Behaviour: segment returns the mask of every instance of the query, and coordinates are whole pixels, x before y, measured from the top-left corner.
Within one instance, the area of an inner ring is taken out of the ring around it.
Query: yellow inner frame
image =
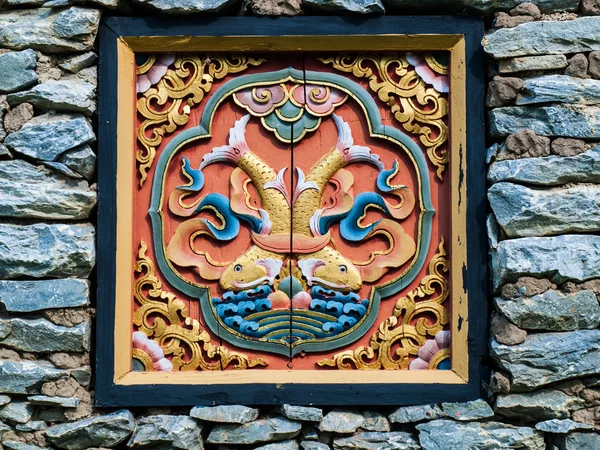
[[[116,281],[115,291],[114,366],[114,383],[121,385],[177,384],[282,384],[305,383],[334,384],[404,383],[427,384],[466,384],[468,380],[468,293],[464,290],[462,275],[467,267],[466,250],[466,181],[459,184],[460,174],[466,174],[467,149],[466,144],[466,75],[465,44],[464,35],[399,35],[305,36],[277,36],[173,37],[151,36],[122,37],[117,40],[118,72],[117,149],[117,245],[115,259]],[[133,194],[137,186],[135,176],[135,83],[136,75],[135,52],[225,52],[300,52],[323,51],[333,52],[354,51],[423,51],[450,50],[449,142],[450,162],[452,236],[448,240],[450,257],[451,345],[451,370],[411,371],[407,370],[379,371],[359,370],[259,370],[203,372],[134,372],[131,368],[132,354],[131,335],[134,250],[133,241]]]

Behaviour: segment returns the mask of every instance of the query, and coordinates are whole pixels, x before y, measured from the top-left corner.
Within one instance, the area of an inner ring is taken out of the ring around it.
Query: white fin
[[[259,212],[261,216],[262,221],[261,226],[259,232],[259,234],[263,235],[267,235],[271,233],[272,225],[268,212],[263,209],[259,209]]]
[[[230,130],[229,141],[229,145],[214,147],[211,153],[205,155],[200,166],[200,170],[207,166],[216,162],[229,162],[236,163],[242,155],[250,151],[245,138],[245,132],[246,126],[251,117],[249,114],[243,117],[234,123],[234,125]]]
[[[324,207],[315,211],[315,212],[311,217],[309,221],[309,227],[313,236],[320,236],[321,234],[319,228],[319,221],[324,211]]]
[[[298,175],[298,179],[292,200],[292,204],[294,204],[299,196],[304,190],[311,189],[319,190],[317,184],[313,181],[305,181],[305,175],[299,167],[295,167]]]
[[[324,261],[320,259],[310,258],[306,258],[308,259],[299,260],[297,264],[301,271],[303,275],[307,280],[308,284],[311,285],[314,277],[314,273],[317,268],[321,267],[326,265]]]
[[[278,259],[266,258],[267,259],[256,260],[255,264],[265,269],[268,278],[272,281],[280,272],[283,265],[283,261]]]
[[[350,126],[341,118],[335,114],[331,114],[338,132],[338,139],[336,143],[336,148],[341,154],[346,164],[349,164],[357,162],[365,162],[375,165],[379,170],[383,170],[384,166],[377,154],[373,154],[368,147],[355,145],[352,136]]]
[[[287,201],[288,205],[290,205],[290,201],[289,194],[285,185],[284,178],[284,174],[288,167],[283,167],[278,173],[276,179],[268,182],[264,184],[264,189],[275,189],[281,192]]]

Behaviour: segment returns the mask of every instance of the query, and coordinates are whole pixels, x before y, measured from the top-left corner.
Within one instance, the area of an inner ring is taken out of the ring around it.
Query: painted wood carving
[[[173,54],[138,56],[137,76],[138,144],[137,241],[140,250],[136,270],[142,272],[136,292],[134,347],[144,370],[224,370],[228,368],[377,369],[449,369],[448,262],[444,245],[448,206],[444,199],[444,173],[448,158],[448,56],[447,52],[322,56],[306,58],[254,57]],[[153,300],[144,294],[143,284],[162,293]],[[170,287],[167,294],[156,282],[160,278]]]
[[[474,77],[481,32],[479,21],[454,19],[433,26],[430,19],[382,18],[359,26],[344,19],[305,18],[273,21],[233,18],[187,25],[173,22],[109,19],[100,36],[105,44],[101,60],[100,147],[108,149],[100,158],[98,336],[98,400],[103,406],[238,403],[395,404],[465,399],[477,394],[483,329],[473,313],[485,290],[485,234],[482,230],[484,166],[481,136],[481,82]]]

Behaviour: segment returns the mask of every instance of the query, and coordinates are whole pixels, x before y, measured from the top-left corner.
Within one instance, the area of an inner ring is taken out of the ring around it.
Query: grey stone
[[[554,70],[563,69],[567,67],[567,60],[565,55],[542,55],[538,56],[527,56],[504,59],[498,61],[498,69],[501,74],[515,73],[520,72],[531,71]]]
[[[560,434],[564,434],[569,433],[574,431],[585,430],[592,430],[595,428],[591,425],[577,422],[569,419],[552,419],[536,424],[535,427],[537,430],[549,433]]]
[[[585,15],[600,15],[600,1],[598,0],[582,0],[581,3],[581,13]]]
[[[597,363],[600,357],[600,329],[556,333],[534,334],[528,336],[524,343],[513,346],[507,346],[492,340],[490,352],[492,356],[500,366],[512,375],[512,392],[529,391],[554,382],[579,377],[600,374],[600,367]]]
[[[241,405],[220,405],[222,406],[206,407],[194,407],[190,412],[190,416],[197,419],[210,422],[229,423],[242,424],[256,420],[259,414],[259,410]]]
[[[521,24],[531,22],[535,20],[533,17],[527,16],[512,16],[504,12],[498,12],[495,14],[495,18],[493,22],[493,28],[511,28]]]
[[[47,277],[74,277],[87,278],[95,263],[95,251],[94,226],[90,224],[51,224],[39,223],[28,225],[7,224],[0,224],[0,277],[7,279],[15,278],[25,275],[36,278]]]
[[[17,399],[13,399],[9,404],[1,408],[0,409],[0,419],[18,423],[26,423],[32,418],[33,412],[33,406],[29,402]]]
[[[420,443],[425,450],[453,450],[507,448],[537,450],[545,450],[543,434],[529,427],[517,427],[496,422],[478,422],[462,423],[445,419],[441,419],[417,425]]]
[[[587,78],[588,66],[589,64],[586,56],[580,53],[575,55],[570,59],[569,64],[565,71],[565,74],[574,77],[583,78]]]
[[[20,50],[27,48],[31,48],[52,53],[70,51],[86,51],[92,48],[99,25],[101,12],[95,9],[73,7],[66,9],[52,9],[48,8],[22,9],[0,12],[0,47]]]
[[[0,360],[0,392],[11,394],[27,394],[39,392],[40,387],[43,382],[56,380],[61,377],[65,376],[67,372],[63,370],[57,369],[49,363],[42,362],[24,361]]]
[[[490,333],[493,338],[500,343],[507,345],[516,345],[524,342],[527,337],[527,332],[519,328],[510,322],[503,316],[493,312],[490,324]]]
[[[550,136],[557,136],[587,139],[600,139],[600,107],[595,106],[575,105],[570,104],[566,105],[557,104],[549,106],[537,107],[510,106],[493,109],[489,113],[489,127],[491,135],[497,137],[506,136],[524,129],[532,129],[537,135]]]
[[[541,12],[539,8],[535,3],[530,2],[526,2],[518,5],[509,11],[509,14],[513,16],[523,15],[532,17],[536,20],[539,20],[541,17]]]
[[[34,405],[51,406],[67,408],[75,408],[80,404],[80,399],[75,397],[60,397],[54,396],[36,395],[34,396],[29,396],[28,398],[29,402]]]
[[[300,445],[301,449],[304,450],[330,450],[330,446],[324,443],[319,442],[315,441],[302,441]]]
[[[600,308],[595,293],[590,290],[586,290],[565,294],[555,290],[550,290],[542,294],[531,297],[519,298],[508,300],[499,297],[494,299],[496,308],[501,312],[512,322],[521,328],[532,330],[565,331],[571,331],[579,329],[592,329],[600,326]]]
[[[253,450],[297,450],[300,448],[298,444],[294,439],[285,441],[269,444],[262,446],[257,447]]]
[[[89,116],[96,112],[96,86],[76,78],[72,79],[50,80],[38,85],[27,91],[13,93],[8,95],[7,100],[11,106],[26,102],[44,111],[54,111],[79,112]]]
[[[499,243],[496,251],[492,253],[492,270],[494,290],[498,290],[503,283],[516,281],[520,276],[533,276],[539,278],[547,278],[556,283],[561,284],[566,281],[585,281],[592,278],[600,277],[600,236],[588,235],[564,235],[553,237],[536,237],[505,240]]]
[[[137,422],[134,431],[127,445],[129,448],[146,448],[150,447],[167,448],[190,450],[200,450],[204,449],[202,437],[202,425],[196,420],[188,416],[166,415],[156,415],[141,418]]]
[[[69,178],[72,178],[78,180],[82,180],[83,176],[74,171],[64,164],[63,163],[55,162],[41,161],[40,163],[45,166],[49,168],[53,171],[63,175]]]
[[[489,168],[488,179],[492,184],[502,181],[511,181],[537,185],[557,185],[575,182],[592,183],[600,183],[600,145],[574,156],[550,156],[538,158],[528,158],[493,162]]]
[[[366,432],[358,433],[350,437],[334,439],[333,446],[335,450],[382,450],[388,449],[411,450],[419,450],[421,447],[416,438],[411,434],[406,432],[397,431],[393,432]]]
[[[523,80],[523,88],[517,97],[516,102],[517,105],[524,105],[553,102],[591,105],[600,104],[600,81],[596,80],[577,78],[566,75],[544,75]]]
[[[391,423],[407,423],[418,422],[424,420],[433,420],[444,416],[441,410],[437,405],[418,405],[416,406],[412,406],[400,407],[398,408],[388,416]]]
[[[4,144],[12,150],[38,160],[53,161],[62,153],[75,147],[95,141],[95,136],[89,121],[82,115],[59,115],[50,113],[36,117],[27,123],[17,132],[11,134],[6,137]]]
[[[594,79],[600,79],[600,51],[595,51],[588,54],[589,65],[588,74]]]
[[[361,429],[368,431],[385,432],[390,432],[390,424],[387,418],[382,414],[376,411],[366,410],[363,414],[364,419],[362,424]]]
[[[148,6],[156,11],[160,11],[168,14],[183,15],[197,13],[214,13],[219,12],[228,7],[233,5],[239,1],[237,0],[135,0],[136,3],[140,5]]]
[[[304,0],[304,5],[318,12],[339,13],[377,14],[383,14],[385,11],[384,7],[380,0]]]
[[[58,158],[58,162],[62,163],[72,170],[79,174],[89,181],[93,179],[97,159],[95,154],[88,145],[82,145],[84,146],[77,147],[64,153]]]
[[[13,92],[30,87],[36,83],[38,79],[36,72],[37,56],[35,51],[29,49],[19,52],[8,52],[0,55],[0,93],[6,93]],[[2,15],[0,12],[0,24]]]
[[[134,430],[134,417],[128,410],[121,410],[111,414],[93,417],[88,419],[57,425],[50,427],[46,430],[47,439],[53,444],[61,448],[71,450],[81,450],[96,446],[113,447],[126,440]]]
[[[498,245],[500,228],[494,215],[492,213],[487,215],[486,222],[486,229],[488,237],[488,244],[491,249],[496,249]]]
[[[399,9],[412,12],[417,11],[423,11],[430,12],[434,7],[436,11],[441,10],[445,12],[459,12],[465,10],[489,14],[501,10],[509,10],[519,5],[523,0],[424,0],[384,0],[384,4],[390,9]],[[542,12],[565,11],[577,11],[580,3],[576,0],[532,0],[530,3],[537,5]]]
[[[96,192],[90,189],[88,183],[83,180],[77,180],[58,174],[51,170],[40,166],[35,166],[23,160],[11,160],[7,161],[0,161],[0,190],[3,194],[0,198],[0,217],[32,218],[39,219],[86,219],[96,204]]]
[[[465,421],[478,420],[492,417],[494,416],[494,412],[487,402],[482,399],[476,399],[478,400],[460,403],[442,403],[441,407],[444,414],[452,419],[460,421]]]
[[[516,393],[505,395],[499,395],[496,399],[494,407],[494,411],[498,414],[508,418],[529,421],[534,421],[554,419],[564,419],[569,417],[571,411],[584,407],[584,402],[580,398],[570,396],[559,390],[544,389],[528,393]]]
[[[11,399],[9,396],[5,395],[0,395],[0,406],[4,406],[9,403],[10,403]]]
[[[91,378],[91,367],[88,365],[82,367],[69,370],[68,372],[70,376],[74,378],[80,385],[85,387],[89,386]]]
[[[496,59],[530,55],[559,54],[586,52],[600,49],[600,36],[597,31],[600,26],[600,17],[583,17],[574,20],[564,21],[539,21],[523,24],[516,27],[497,30],[488,33],[483,40],[483,46],[485,51]]]
[[[32,421],[31,420],[23,424],[17,424],[15,428],[19,431],[28,432],[46,430],[47,426],[46,422],[42,420],[38,420]]]
[[[362,414],[353,409],[349,409],[335,408],[324,416],[322,421],[318,425],[319,430],[325,432],[329,432],[342,434],[349,433],[353,433],[362,426],[364,420]]]
[[[73,279],[58,279],[56,280],[22,281],[10,281],[0,280],[0,301],[9,312],[30,312],[48,309],[78,307],[89,306],[89,283],[87,280]]]
[[[0,159],[11,159],[12,157],[12,155],[6,146],[0,144]],[[0,137],[2,133],[1,126],[0,124],[0,126]],[[1,117],[0,119],[1,121]]]
[[[0,318],[0,327],[5,326],[10,327],[10,332],[7,336],[0,338],[0,344],[18,350],[36,353],[65,352],[78,352],[89,351],[90,347],[91,329],[90,321],[86,321],[74,327],[65,327],[56,325],[45,319],[26,319],[14,317],[12,318]]]
[[[290,419],[295,420],[313,422],[320,422],[323,418],[323,411],[319,408],[298,406],[285,404],[280,407],[276,410],[281,414]]]
[[[63,422],[67,420],[65,414],[65,409],[61,408],[43,408],[38,411],[38,415],[39,419],[49,422],[55,423],[58,422]]]
[[[495,184],[488,189],[488,199],[493,210],[497,221],[508,237],[525,237],[553,235],[557,234],[594,232],[600,228],[600,187],[593,185],[577,185],[564,188],[540,189],[530,188],[522,185],[505,182]]]
[[[208,437],[206,442],[212,444],[246,445],[287,440],[295,437],[300,434],[302,426],[300,422],[294,421],[281,417],[270,417],[243,424],[218,424],[213,428]]]
[[[554,436],[552,440],[558,447],[559,450],[585,450],[600,449],[600,433],[583,433],[577,432],[566,435],[558,436]]]
[[[44,450],[44,448],[35,445],[27,444],[22,442],[16,441],[4,441],[3,444],[4,448],[15,450]]]
[[[67,59],[60,63],[59,62],[59,67],[67,71],[72,73],[76,73],[83,69],[93,66],[97,61],[97,57],[96,53],[92,52],[87,52]]]

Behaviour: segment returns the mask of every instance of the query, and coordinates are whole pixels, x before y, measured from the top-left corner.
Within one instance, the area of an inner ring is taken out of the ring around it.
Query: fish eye
[[[346,273],[347,271],[347,267],[344,265],[340,265],[339,267],[339,271],[342,273]]]
[[[234,271],[237,272],[241,272],[242,270],[242,266],[239,264],[238,264],[234,266]]]

